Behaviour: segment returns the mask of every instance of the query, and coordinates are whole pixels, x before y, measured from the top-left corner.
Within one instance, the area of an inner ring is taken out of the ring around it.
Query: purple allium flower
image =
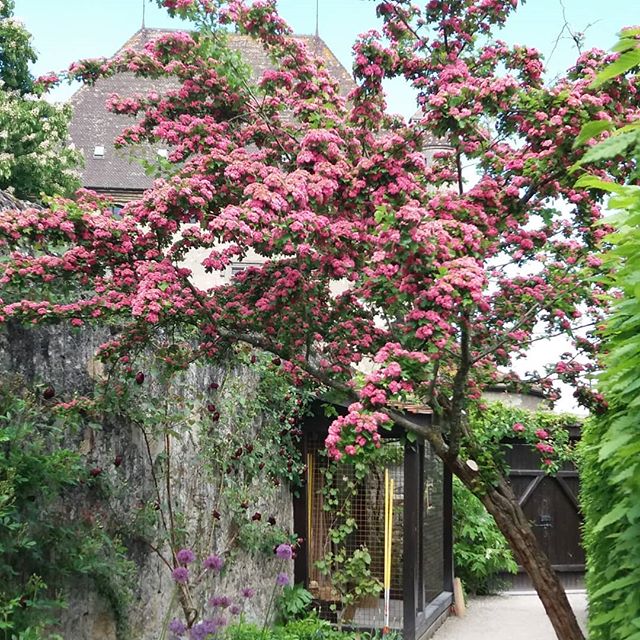
[[[292,559],[292,549],[291,545],[283,543],[279,545],[276,549],[276,553],[277,557],[286,560]]]
[[[184,567],[176,567],[172,572],[172,578],[176,583],[185,584],[189,581],[189,570]]]
[[[213,622],[215,626],[216,631],[223,627],[227,625],[227,619],[222,615],[218,615],[214,617]]]
[[[205,559],[203,564],[205,568],[217,572],[219,572],[222,568],[224,564],[224,559],[219,556],[214,554],[209,556]]]
[[[215,619],[207,619],[202,621],[202,626],[204,627],[208,634],[213,634],[217,632],[218,628],[218,624],[217,624]]]
[[[168,630],[176,636],[181,637],[186,633],[187,628],[185,624],[180,620],[175,618],[168,624]]]
[[[192,563],[195,559],[195,555],[193,551],[185,548],[178,551],[176,557],[179,563],[186,565]]]
[[[241,606],[237,604],[233,604],[229,609],[230,614],[235,616],[240,614],[242,610]]]
[[[283,572],[282,572],[277,575],[276,580],[276,584],[279,586],[285,586],[289,584],[289,578],[287,574]]]
[[[203,622],[199,622],[191,628],[190,632],[190,636],[191,640],[205,640],[209,633]]]
[[[255,590],[249,587],[246,587],[241,590],[241,594],[243,598],[249,599],[253,597],[255,594]]]
[[[216,596],[212,597],[209,601],[209,606],[214,607],[226,608],[230,606],[232,601],[228,596],[223,595],[221,596]]]

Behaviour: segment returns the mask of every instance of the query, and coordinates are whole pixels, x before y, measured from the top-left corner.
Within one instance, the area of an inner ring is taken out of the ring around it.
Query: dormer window
[[[168,150],[163,148],[157,150],[157,155],[161,157],[166,159],[168,156]]]
[[[94,148],[93,157],[96,158],[104,158],[105,152],[105,147],[102,145],[96,145]]]

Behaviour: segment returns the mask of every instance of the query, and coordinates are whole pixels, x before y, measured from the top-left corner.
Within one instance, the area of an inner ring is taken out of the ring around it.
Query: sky
[[[71,62],[82,58],[110,56],[141,26],[144,1],[146,26],[160,28],[189,28],[185,23],[171,19],[153,0],[16,0],[16,17],[22,20],[32,35],[39,58],[33,70],[36,75],[67,68]],[[571,66],[577,55],[576,47],[569,33],[563,27],[567,23],[572,31],[584,33],[584,47],[608,49],[615,43],[617,33],[622,27],[640,24],[640,0],[528,0],[512,17],[500,37],[511,44],[521,44],[535,47],[545,55],[549,78],[555,77]],[[319,12],[319,34],[345,67],[351,69],[351,48],[358,34],[379,26],[375,13],[375,0],[317,0]],[[278,0],[279,11],[298,34],[313,34],[316,28],[316,0]],[[565,341],[558,339],[536,344],[527,360],[514,367],[521,373],[557,358],[569,346]],[[398,82],[387,87],[389,110],[410,117],[415,111],[415,100],[412,92]],[[57,100],[66,100],[75,88],[66,86],[57,90],[53,97]],[[565,410],[576,410],[570,394],[564,394],[558,408]]]
[[[33,36],[33,42],[40,57],[34,68],[35,74],[65,69],[75,60],[91,57],[110,56],[141,26],[143,1],[145,5],[145,20],[148,27],[189,27],[184,23],[172,19],[152,0],[16,0],[16,17],[22,20]],[[501,37],[508,42],[533,46],[546,55],[550,75],[555,76],[571,65],[576,56],[576,49],[568,33],[562,33],[565,18],[573,32],[585,32],[585,46],[608,49],[612,46],[621,27],[640,23],[640,0],[529,0],[512,17]],[[351,48],[358,34],[378,26],[374,0],[317,0],[319,12],[319,33],[346,68],[351,70]],[[316,0],[279,0],[278,5],[281,14],[298,34],[314,34],[316,23]],[[398,82],[388,87],[390,110],[410,117],[415,110],[413,94]],[[66,85],[53,96],[58,100],[65,100],[74,90]]]

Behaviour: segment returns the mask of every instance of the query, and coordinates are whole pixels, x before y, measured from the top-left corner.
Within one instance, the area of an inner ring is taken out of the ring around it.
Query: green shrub
[[[372,640],[382,635],[381,631],[373,633],[358,631],[341,631],[327,621],[319,618],[315,615],[310,615],[305,618],[293,621],[283,625],[278,625],[264,629],[258,625],[244,623],[233,625],[227,628],[224,636],[225,640]],[[392,631],[383,636],[388,640],[399,640],[399,636]]]
[[[629,186],[604,181],[602,171],[597,176],[583,175],[578,182],[579,186],[599,189],[612,194],[607,206],[618,213],[606,219],[617,230],[607,238],[612,250],[603,256],[601,288],[617,291],[603,334],[605,353],[602,362],[604,369],[598,379],[598,391],[604,395],[609,407],[590,419],[583,430],[581,448],[581,502],[585,518],[584,543],[587,556],[587,587],[589,602],[589,639],[594,640],[640,640],[640,456],[640,405],[638,391],[640,387],[640,242],[640,196],[636,177]],[[610,161],[622,157],[637,167],[640,156],[640,119],[636,120],[588,149],[581,162],[607,162],[599,166],[610,168]],[[638,81],[639,40],[640,28],[623,31],[615,50],[623,53],[597,76],[594,85],[598,86],[617,76],[631,71]],[[609,123],[600,120],[585,125],[577,141],[579,145],[609,128]]]
[[[118,542],[109,537],[99,521],[69,507],[91,487],[91,478],[79,454],[64,446],[69,424],[53,409],[54,402],[43,401],[17,380],[4,380],[0,386],[0,639],[37,638],[45,626],[59,619],[59,609],[64,606],[64,588],[74,577],[85,576],[92,578],[98,589],[112,604],[122,623],[128,590],[125,583],[130,567]]]
[[[503,572],[516,573],[517,567],[508,544],[501,532],[478,498],[473,495],[458,479],[454,477],[454,563],[456,576],[461,578],[467,592],[479,594],[495,593],[503,586],[499,574]]]

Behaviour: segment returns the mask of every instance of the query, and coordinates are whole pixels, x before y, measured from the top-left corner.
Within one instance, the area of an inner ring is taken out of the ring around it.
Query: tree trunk
[[[529,575],[559,640],[584,640],[584,636],[578,624],[565,592],[547,556],[540,546],[529,521],[523,511],[507,479],[501,478],[498,484],[482,495],[478,495],[476,474],[456,459],[450,466],[452,470],[481,500],[509,543],[516,558]]]

